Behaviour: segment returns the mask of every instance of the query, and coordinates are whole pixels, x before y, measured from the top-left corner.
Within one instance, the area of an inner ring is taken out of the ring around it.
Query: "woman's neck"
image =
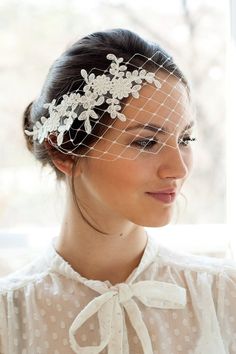
[[[55,245],[56,250],[72,267],[76,271],[88,279],[91,279],[104,281],[108,280],[113,284],[124,282],[130,274],[139,264],[143,254],[147,241],[147,234],[144,227],[133,224],[127,221],[120,225],[119,232],[116,224],[114,228],[115,232],[108,235],[101,234],[88,225],[78,213],[78,210],[69,209],[66,210],[60,234]]]

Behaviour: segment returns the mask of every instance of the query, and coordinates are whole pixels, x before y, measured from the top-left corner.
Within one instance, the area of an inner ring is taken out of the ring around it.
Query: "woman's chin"
[[[172,212],[171,215],[161,216],[163,217],[158,217],[158,216],[153,219],[153,218],[150,220],[143,220],[143,222],[139,223],[138,224],[138,225],[146,227],[162,227],[167,225],[171,222],[172,218]]]
[[[165,226],[169,224],[171,220],[167,220],[169,221],[159,221],[151,223],[145,225],[143,226],[150,227],[161,227]]]

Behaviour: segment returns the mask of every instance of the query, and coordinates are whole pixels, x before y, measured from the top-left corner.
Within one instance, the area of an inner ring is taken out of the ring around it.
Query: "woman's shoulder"
[[[214,257],[203,255],[198,255],[174,250],[164,246],[159,248],[157,263],[160,268],[158,274],[158,276],[163,278],[163,280],[173,281],[187,289],[188,298],[191,303],[193,301],[200,302],[200,298],[205,299],[203,303],[206,309],[208,303],[209,305],[210,297],[214,302],[218,313],[223,315],[225,324],[233,313],[234,317],[232,321],[236,321],[236,261],[232,259],[227,259]]]
[[[236,278],[236,260],[223,258],[219,258],[205,255],[200,255],[181,251],[172,249],[163,245],[161,245],[157,254],[157,260],[160,264],[164,264],[177,269],[181,269],[188,272],[206,272],[213,275],[221,274],[226,273]]]
[[[19,269],[1,278],[0,279],[0,296],[13,291],[20,289],[41,279],[47,275],[48,273],[47,265],[44,261],[44,256],[41,256],[23,266]]]

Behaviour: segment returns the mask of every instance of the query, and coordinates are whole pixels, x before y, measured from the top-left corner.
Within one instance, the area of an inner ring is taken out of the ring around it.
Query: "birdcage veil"
[[[112,53],[103,55],[108,64],[105,70],[94,67],[90,70],[81,69],[79,75],[70,84],[66,93],[64,87],[62,92],[50,102],[44,103],[45,113],[33,126],[31,130],[26,129],[25,133],[40,144],[46,140],[57,150],[64,154],[73,156],[97,158],[112,161],[121,158],[133,160],[141,154],[158,154],[164,147],[177,148],[181,143],[184,148],[194,139],[187,133],[191,130],[194,120],[194,116],[189,97],[189,92],[181,77],[175,73],[176,69],[167,71],[165,63],[172,59],[166,54],[161,64],[156,59],[160,54],[158,49],[149,57],[137,52],[127,60]],[[145,137],[143,133],[148,131],[153,134],[144,140],[139,139]]]

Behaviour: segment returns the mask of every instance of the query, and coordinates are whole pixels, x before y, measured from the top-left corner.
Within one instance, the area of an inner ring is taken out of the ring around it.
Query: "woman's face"
[[[139,99],[129,98],[123,112],[128,120],[124,122],[116,118],[112,126],[88,154],[94,158],[84,158],[80,164],[82,172],[76,180],[78,191],[78,202],[87,205],[94,218],[101,213],[105,215],[131,221],[135,224],[150,227],[156,227],[165,225],[171,221],[175,200],[171,200],[170,196],[156,198],[147,192],[156,193],[168,189],[173,189],[178,197],[182,186],[188,176],[192,166],[191,134],[191,109],[185,86],[173,76],[168,76],[163,72],[159,72],[158,77],[162,85],[160,90],[149,84],[142,87]],[[146,124],[161,127],[162,131],[156,131],[141,127]]]

